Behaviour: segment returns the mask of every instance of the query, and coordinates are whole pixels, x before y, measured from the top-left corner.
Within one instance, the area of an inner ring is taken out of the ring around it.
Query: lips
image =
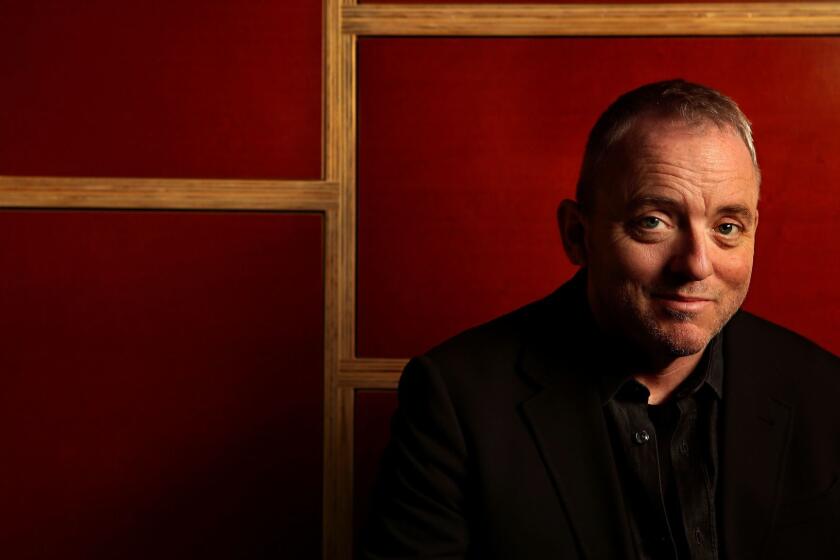
[[[669,300],[689,302],[698,301],[712,301],[711,298],[697,296],[676,294],[669,294],[653,294],[653,297],[660,299],[665,299]]]
[[[652,294],[653,299],[657,301],[662,305],[673,310],[685,312],[697,312],[712,304],[714,300],[709,298],[693,295],[686,295],[675,293],[661,293],[657,294]]]

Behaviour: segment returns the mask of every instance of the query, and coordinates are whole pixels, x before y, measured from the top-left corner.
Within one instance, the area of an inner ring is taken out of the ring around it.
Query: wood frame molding
[[[323,211],[338,207],[338,184],[334,182],[317,181],[225,180],[191,179],[44,177],[1,176],[0,181],[0,208],[155,209],[180,210],[268,210]]]
[[[351,387],[355,389],[396,389],[402,371],[407,361],[402,359],[355,359],[342,361],[338,378],[339,385],[343,387]]]
[[[335,231],[325,239],[332,268],[325,275],[325,290],[333,296],[325,301],[325,324],[330,325],[325,333],[324,410],[324,447],[322,553],[324,559],[351,559],[353,538],[353,426],[354,388],[340,382],[340,362],[353,359],[355,344],[355,265],[356,103],[356,36],[341,33],[341,8],[354,4],[354,0],[324,0],[323,74],[324,86],[324,179],[338,185],[337,200],[339,205],[334,213]]]
[[[749,35],[833,34],[840,32],[840,6],[836,3],[801,2],[767,3],[600,4],[511,5],[497,4],[459,5],[455,4],[411,5],[367,4],[361,6],[346,6],[342,13],[342,31],[352,35],[473,36],[560,36]]]

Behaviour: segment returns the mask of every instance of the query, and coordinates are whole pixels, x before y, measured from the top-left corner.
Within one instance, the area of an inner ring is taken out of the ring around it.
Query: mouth
[[[653,293],[652,299],[668,309],[681,312],[692,313],[701,311],[714,303],[713,299],[705,297],[690,295],[684,295],[677,293]]]

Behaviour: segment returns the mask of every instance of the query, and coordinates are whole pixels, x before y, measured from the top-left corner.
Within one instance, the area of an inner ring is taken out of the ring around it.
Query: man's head
[[[577,202],[564,201],[557,212],[566,250],[571,260],[587,268],[587,296],[597,322],[608,331],[628,339],[656,360],[699,353],[739,308],[749,287],[758,215],[757,207],[760,176],[748,121],[732,100],[709,88],[680,81],[653,83],[623,95],[600,117],[590,135],[578,185]]]

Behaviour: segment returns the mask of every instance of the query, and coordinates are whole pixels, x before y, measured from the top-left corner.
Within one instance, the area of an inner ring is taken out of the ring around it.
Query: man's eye
[[[717,232],[725,236],[733,236],[739,232],[741,228],[737,225],[732,223],[722,223],[715,228]]]
[[[644,229],[655,229],[662,224],[662,220],[658,218],[652,216],[648,216],[643,218],[639,221],[639,225]]]

